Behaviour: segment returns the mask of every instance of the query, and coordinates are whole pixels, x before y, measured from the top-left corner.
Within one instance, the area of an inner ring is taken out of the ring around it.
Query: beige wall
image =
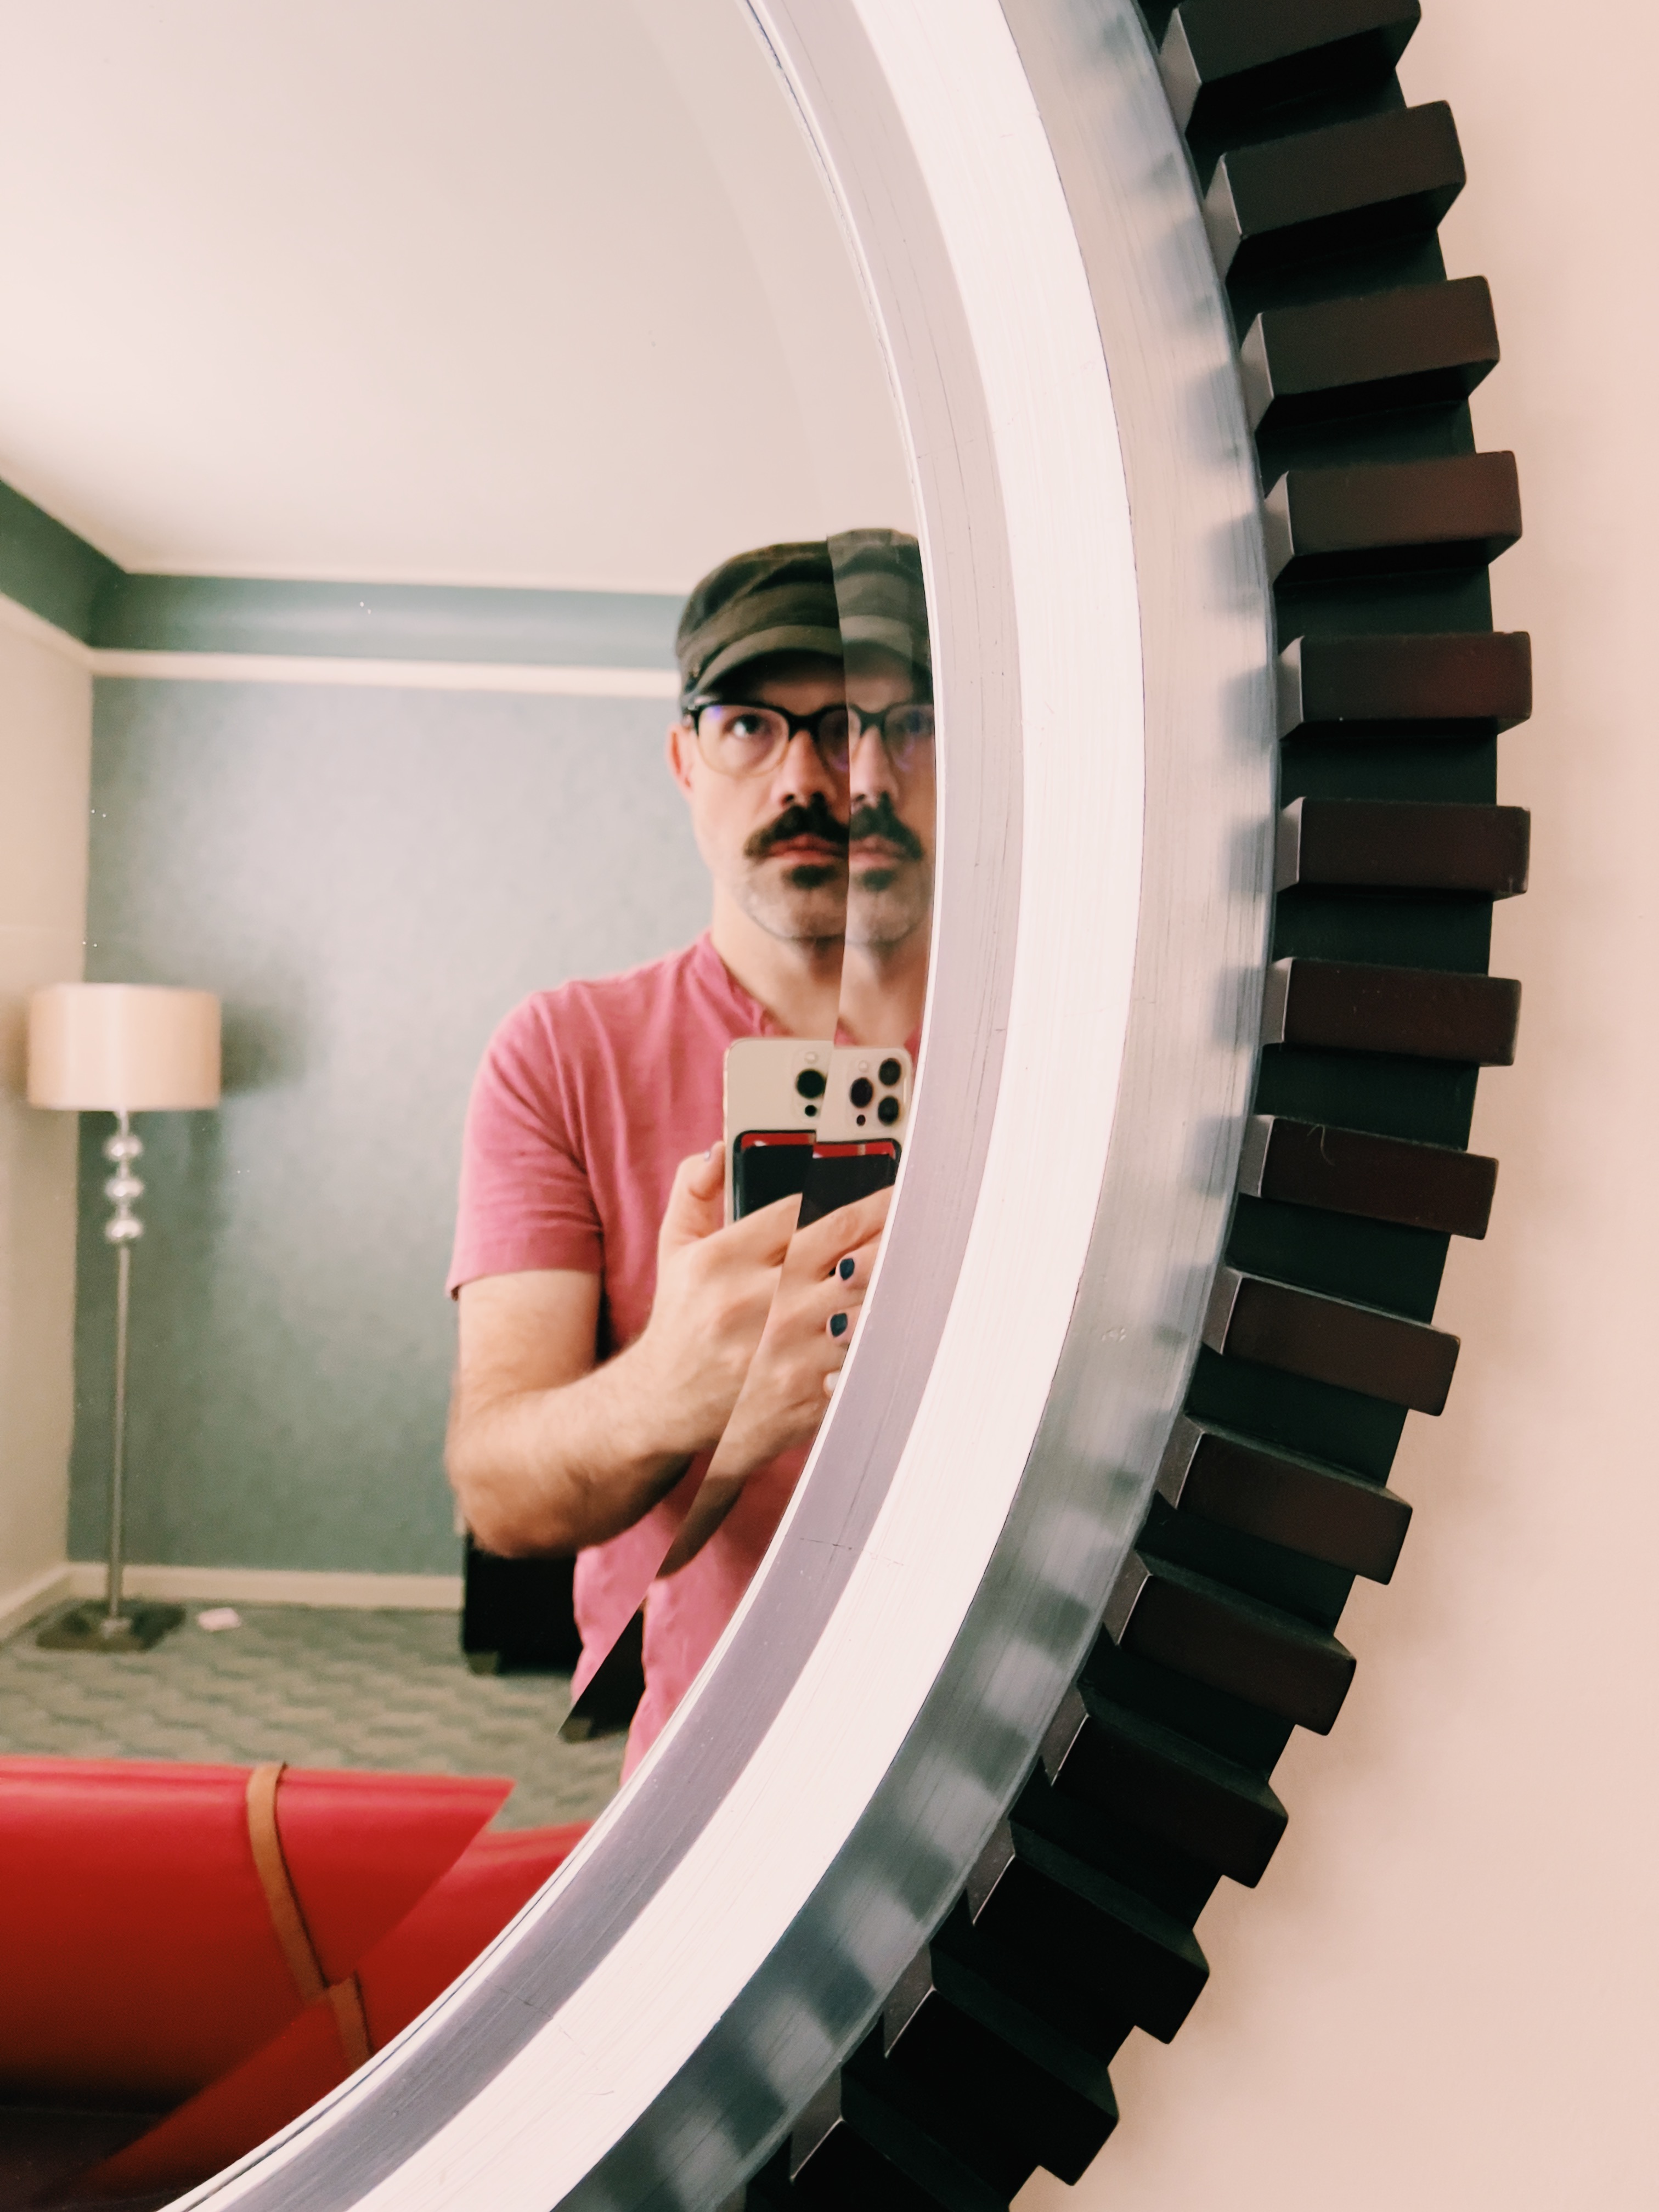
[[[15,1599],[65,1557],[68,1461],[72,1416],[76,1156],[75,1117],[34,1112],[23,1103],[23,1011],[27,992],[43,982],[78,978],[83,970],[92,678],[78,654],[46,626],[0,599],[0,1626]]]
[[[1472,181],[1443,230],[1449,272],[1490,276],[1506,359],[1474,404],[1481,445],[1518,453],[1528,535],[1495,570],[1497,623],[1533,631],[1539,676],[1535,720],[1504,742],[1500,795],[1535,809],[1533,893],[1499,912],[1493,967],[1525,980],[1519,1065],[1483,1078],[1474,1143],[1503,1160],[1493,1229],[1484,1246],[1455,1247],[1439,1316],[1466,1344],[1449,1408],[1437,1423],[1413,1415],[1395,1479],[1417,1514],[1393,1587],[1358,1586],[1341,1632],[1360,1656],[1358,1681],[1331,1740],[1297,1735],[1279,1773],[1291,1827],[1258,1893],[1224,1885],[1199,1926],[1213,1980],[1172,2048],[1135,2037],[1113,2070],[1124,2116],[1117,2135],[1076,2192],[1036,2182],[1020,2205],[1085,2212],[1634,2212],[1656,2202],[1656,1696],[1658,1692],[1659,1465],[1652,1412],[1659,1305],[1656,933],[1659,931],[1659,318],[1652,206],[1656,17],[1632,5],[1600,16],[1533,0],[1431,0],[1402,72],[1408,99],[1452,102]]]

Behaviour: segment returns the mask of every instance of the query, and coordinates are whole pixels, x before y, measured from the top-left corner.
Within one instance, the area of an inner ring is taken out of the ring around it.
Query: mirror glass
[[[931,652],[903,440],[858,280],[810,147],[739,0],[360,0],[353,6],[0,0],[9,54],[0,163],[0,931],[5,1262],[17,1293],[0,1311],[0,2203],[161,2201],[283,2125],[418,2014],[561,1863],[668,1721],[744,1590],[793,1495],[856,1329],[905,1133],[925,1000],[933,854]],[[112,1112],[29,1103],[31,999],[78,983],[212,993],[223,1013],[221,1103],[133,1097],[137,1152],[108,1158]],[[125,1333],[123,1638],[103,1638],[118,1336]],[[112,1206],[143,1235],[112,1244]]]

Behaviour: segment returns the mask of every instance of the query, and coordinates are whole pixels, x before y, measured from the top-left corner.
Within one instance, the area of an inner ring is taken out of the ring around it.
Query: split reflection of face
[[[759,927],[796,943],[817,939],[832,925],[842,938],[836,1035],[878,1046],[906,1043],[919,1024],[933,902],[935,793],[933,722],[930,689],[908,659],[878,648],[860,648],[842,665],[793,664],[732,674],[725,699],[693,705],[671,737],[671,758],[690,802],[698,845],[712,872]],[[821,1322],[833,1352],[825,1396],[850,1341],[852,1320],[869,1278],[886,1201],[884,1193],[860,1209],[855,1254],[823,1245],[825,1223],[792,1243],[777,1297],[798,1303],[811,1291],[799,1279],[804,1267],[827,1277],[830,1295]],[[726,1474],[757,1389],[764,1394],[771,1379],[763,1347],[734,1411],[723,1447],[663,1568],[672,1575],[690,1561],[736,1499],[743,1479]],[[892,990],[894,970],[908,977],[908,989]]]
[[[928,926],[932,909],[936,799],[935,752],[932,699],[921,696],[909,664],[885,653],[872,650],[854,658],[847,681],[854,732],[849,754],[850,864],[847,924],[848,945],[879,960]]]

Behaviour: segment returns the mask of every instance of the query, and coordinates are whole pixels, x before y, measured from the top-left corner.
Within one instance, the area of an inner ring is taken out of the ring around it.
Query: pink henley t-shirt
[[[507,1015],[491,1040],[472,1090],[465,1129],[450,1292],[480,1277],[536,1270],[579,1270],[603,1278],[598,1356],[602,1361],[642,1333],[654,1297],[657,1236],[678,1163],[722,1141],[723,1055],[734,1038],[787,1033],[732,977],[706,933],[687,949],[623,974],[534,994]],[[579,1553],[574,1578],[575,1615],[585,1648],[572,1686],[578,1694],[631,1615],[647,1583],[643,1650],[646,1690],[629,1732],[624,1775],[654,1740],[722,1632],[778,1526],[806,1455],[788,1454],[750,1479],[738,1504],[696,1558],[675,1577],[649,1581],[685,1514],[708,1460],[702,1458],[644,1519],[617,1537]]]

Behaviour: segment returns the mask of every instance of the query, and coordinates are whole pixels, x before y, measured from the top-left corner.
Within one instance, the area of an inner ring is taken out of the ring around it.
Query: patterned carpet
[[[568,1678],[556,1675],[475,1676],[460,1655],[454,1615],[239,1605],[242,1627],[211,1633],[195,1626],[206,1604],[188,1607],[186,1622],[148,1654],[120,1656],[40,1651],[33,1643],[34,1623],[0,1647],[0,1752],[246,1764],[281,1759],[295,1765],[508,1776],[518,1784],[494,1824],[507,1828],[560,1824],[594,1817],[617,1790],[623,1739],[568,1746],[556,1735],[568,1706]]]

